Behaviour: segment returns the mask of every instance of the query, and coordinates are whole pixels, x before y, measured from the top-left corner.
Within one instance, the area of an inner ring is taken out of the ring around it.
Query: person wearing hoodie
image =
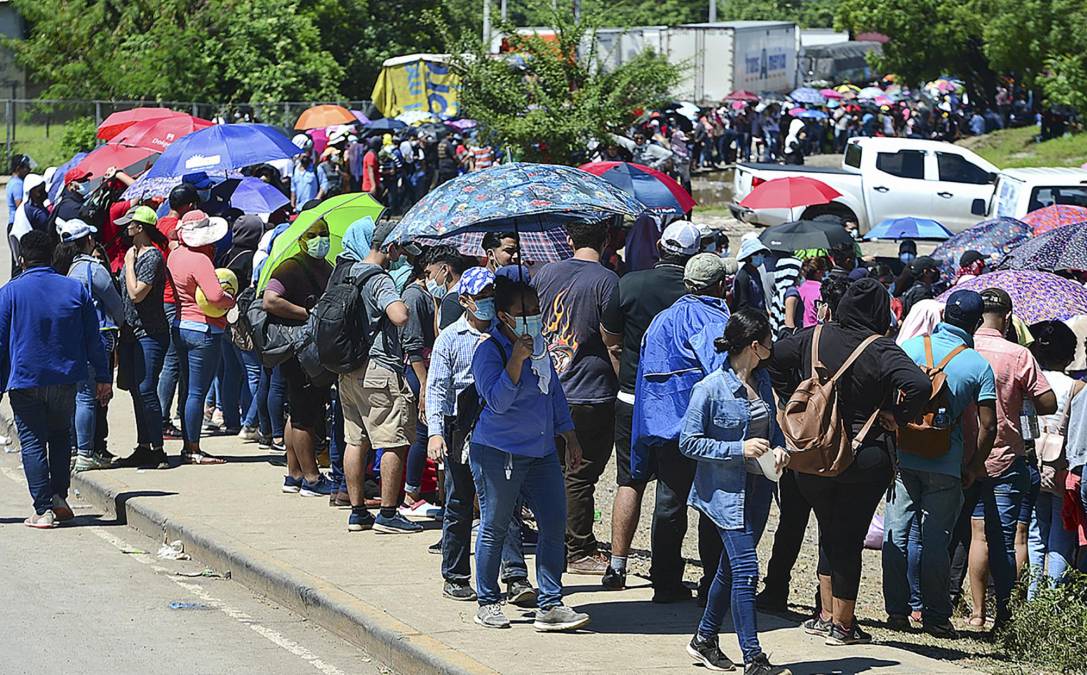
[[[800,493],[812,505],[819,523],[819,585],[822,610],[803,625],[806,632],[826,637],[827,645],[864,644],[872,638],[856,624],[854,612],[861,572],[861,554],[870,521],[894,477],[893,430],[918,414],[931,394],[931,381],[890,337],[880,337],[864,350],[837,384],[840,411],[850,436],[855,436],[877,410],[880,424],[872,427],[862,439],[848,468],[833,478],[798,472],[796,477]],[[819,355],[828,372],[836,372],[859,344],[872,335],[886,336],[891,320],[889,295],[876,279],[864,278],[852,283],[839,303],[834,323],[823,324]],[[812,371],[812,342],[815,328],[808,328],[775,343],[769,368],[778,396],[785,400]]]
[[[261,364],[256,352],[241,349],[230,339],[225,339],[223,346],[223,368],[220,393],[225,429],[228,434],[237,434],[242,440],[249,441],[258,440],[258,406],[257,391],[259,387],[261,372]],[[239,293],[251,285],[253,260],[265,227],[259,216],[248,214],[238,217],[233,226],[232,246],[219,260],[219,265],[234,272],[238,280]]]

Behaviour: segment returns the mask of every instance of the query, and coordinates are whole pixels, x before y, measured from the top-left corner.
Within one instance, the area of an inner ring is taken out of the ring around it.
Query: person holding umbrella
[[[768,306],[762,276],[760,270],[768,250],[758,238],[751,238],[742,241],[736,260],[742,265],[735,276],[732,290],[733,300],[733,311],[738,311],[744,308],[750,307],[766,314]]]

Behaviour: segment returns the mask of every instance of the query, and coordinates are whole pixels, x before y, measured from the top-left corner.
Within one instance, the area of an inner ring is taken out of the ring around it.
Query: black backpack
[[[373,341],[375,328],[370,325],[361,291],[367,281],[385,271],[374,266],[355,278],[341,273],[340,268],[333,272],[334,277],[342,277],[342,281],[330,285],[311,312],[310,321],[313,340],[321,366],[334,373],[344,374],[356,370],[365,364]],[[354,261],[340,260],[336,266],[353,265]]]

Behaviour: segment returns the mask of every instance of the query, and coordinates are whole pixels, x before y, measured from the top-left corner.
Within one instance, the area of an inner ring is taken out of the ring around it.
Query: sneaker
[[[349,532],[358,532],[372,529],[374,526],[375,518],[367,509],[363,508],[358,510],[352,509],[350,514],[347,528]]]
[[[559,604],[536,612],[535,620],[533,626],[535,630],[542,632],[556,632],[577,630],[591,622],[588,614],[577,612],[566,606]]]
[[[775,666],[769,663],[768,657],[764,653],[760,653],[749,663],[744,667],[744,675],[791,675],[791,671],[787,668]]]
[[[95,449],[93,453],[95,455],[99,458],[109,462],[114,465],[118,460],[117,456],[112,453],[106,449]]]
[[[342,508],[343,507],[350,507],[351,505],[349,494],[346,491],[338,490],[329,496],[329,505],[332,507]]]
[[[468,582],[461,582],[445,581],[443,587],[443,597],[457,601],[473,601],[477,600],[477,595]]]
[[[530,608],[536,605],[537,597],[537,593],[528,580],[524,578],[511,580],[507,584],[507,590],[506,599],[508,603],[521,607]]]
[[[240,440],[247,442],[257,441],[259,437],[259,432],[256,428],[243,425],[237,435]]]
[[[37,529],[49,529],[56,528],[59,524],[56,520],[56,516],[52,510],[47,510],[42,514],[35,514],[27,518],[24,522],[26,526]]]
[[[214,423],[213,418],[204,417],[203,429],[208,432],[212,434],[217,434],[222,431],[222,425]]]
[[[271,449],[276,452],[281,453],[286,453],[286,449],[285,440],[281,439],[277,440],[272,438],[271,445]]]
[[[211,417],[211,425],[220,428],[224,426],[224,416],[222,411],[218,409],[215,409]]]
[[[163,426],[163,439],[179,439],[183,438],[181,429],[171,421],[164,421]]]
[[[502,629],[510,628],[510,623],[508,619],[502,611],[501,604],[495,604],[481,605],[477,611],[474,620],[477,624],[487,628]]]
[[[864,644],[869,644],[872,636],[861,629],[858,622],[855,619],[849,631],[836,624],[833,624],[830,631],[825,640],[825,644],[829,646],[842,646]]]
[[[284,493],[291,493],[296,494],[300,492],[303,480],[302,478],[296,478],[286,475],[283,482],[282,491]]]
[[[318,480],[312,483],[303,478],[300,487],[299,494],[303,497],[329,496],[333,493],[334,487],[331,481],[323,474],[319,474]]]
[[[686,651],[690,656],[709,670],[724,672],[735,670],[735,664],[719,650],[718,636],[704,637],[696,634],[687,645]]]
[[[689,601],[692,597],[691,589],[681,585],[670,588],[655,589],[652,599],[652,603],[663,604],[669,604]]]
[[[888,615],[887,622],[888,629],[901,632],[910,632],[912,627],[911,624],[910,617],[906,615]]]
[[[59,495],[54,495],[53,500],[53,506],[52,510],[58,523],[70,521],[75,518],[75,516],[73,511],[64,498]]]
[[[385,517],[379,513],[375,520],[374,529],[376,532],[386,534],[409,534],[423,531],[423,526],[408,520],[398,513],[390,517]]]
[[[431,545],[427,548],[428,553],[433,554],[441,555],[443,551],[442,550],[442,541],[440,538],[437,542]]]
[[[626,578],[627,576],[625,571],[617,571],[609,565],[603,574],[601,582],[604,590],[615,591],[624,590],[626,587]]]
[[[577,575],[602,576],[610,566],[608,558],[601,553],[597,553],[572,559],[567,561],[566,570],[567,573]]]
[[[258,436],[257,441],[258,449],[265,450],[269,450],[273,449],[273,444],[272,440],[270,436]]]
[[[78,472],[113,468],[113,463],[102,458],[97,455],[92,453],[91,455],[79,455],[76,460],[73,471]]]
[[[960,637],[959,633],[950,621],[946,621],[939,623],[929,623],[924,625],[923,629],[925,633],[941,639],[956,640]]]
[[[433,512],[436,507],[424,499],[419,499],[409,504],[406,503],[400,506],[398,510],[401,515],[407,518],[429,518],[428,514]]]
[[[807,634],[825,636],[830,634],[832,626],[832,620],[822,620],[821,614],[818,613],[802,623],[802,628]]]

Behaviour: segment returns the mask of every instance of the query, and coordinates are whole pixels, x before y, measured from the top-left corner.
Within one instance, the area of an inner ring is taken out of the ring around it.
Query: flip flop
[[[181,460],[183,464],[202,465],[212,465],[225,464],[226,460],[201,452],[186,452],[181,454]]]

